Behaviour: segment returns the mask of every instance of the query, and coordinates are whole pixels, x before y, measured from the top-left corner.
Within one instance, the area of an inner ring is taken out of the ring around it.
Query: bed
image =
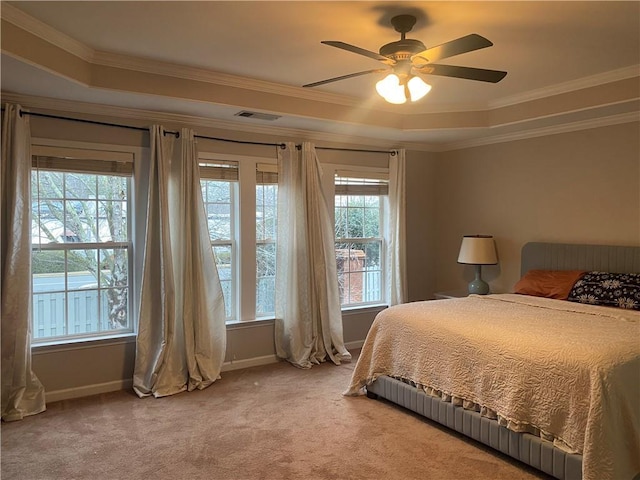
[[[575,480],[640,479],[640,311],[579,303],[527,295],[499,294],[404,304],[386,309],[377,316],[365,341],[346,395],[366,394],[372,398],[382,397],[470,437],[559,479]],[[528,243],[522,248],[521,269],[523,275],[531,270],[576,270],[640,274],[640,247]]]

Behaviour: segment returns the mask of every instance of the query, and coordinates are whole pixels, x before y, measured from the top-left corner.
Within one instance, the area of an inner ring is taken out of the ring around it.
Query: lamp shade
[[[493,265],[498,263],[495,245],[493,237],[488,235],[474,235],[472,236],[464,236],[462,242],[457,262],[462,264],[483,265]]]

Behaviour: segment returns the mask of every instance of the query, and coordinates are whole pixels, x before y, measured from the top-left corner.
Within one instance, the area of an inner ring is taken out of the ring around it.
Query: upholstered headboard
[[[531,242],[523,246],[521,254],[521,275],[532,269],[555,270],[572,270],[603,271],[621,273],[640,273],[640,246],[618,246],[596,245],[566,244]]]

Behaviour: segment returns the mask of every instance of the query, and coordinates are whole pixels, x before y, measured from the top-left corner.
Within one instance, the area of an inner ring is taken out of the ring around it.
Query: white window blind
[[[335,187],[335,195],[353,195],[382,196],[388,194],[388,174],[384,173],[370,172],[366,172],[366,178],[364,178],[363,173],[342,171],[336,172]]]

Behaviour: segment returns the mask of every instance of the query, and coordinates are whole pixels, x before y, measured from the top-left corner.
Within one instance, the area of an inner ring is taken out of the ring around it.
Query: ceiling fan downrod
[[[425,45],[421,41],[413,39],[406,39],[406,33],[411,31],[416,22],[416,17],[409,15],[399,15],[391,18],[391,23],[395,30],[401,34],[401,40],[392,42],[382,46],[379,50],[379,54],[397,61],[409,60],[411,56],[426,49]]]

